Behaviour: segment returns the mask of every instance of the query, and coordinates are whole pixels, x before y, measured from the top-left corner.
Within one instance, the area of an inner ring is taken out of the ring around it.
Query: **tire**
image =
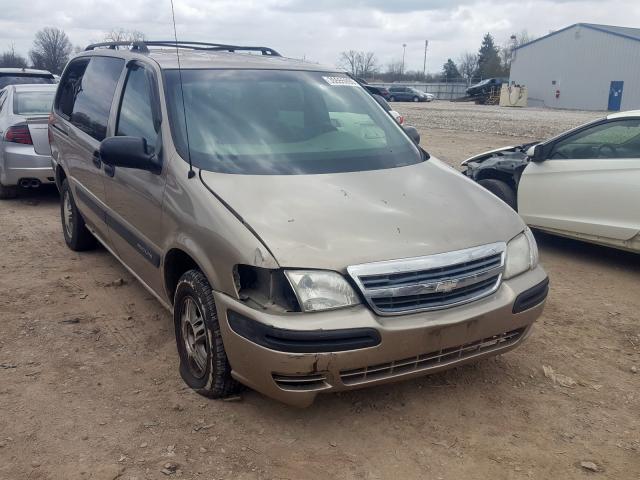
[[[492,193],[513,209],[517,211],[517,201],[516,194],[513,188],[503,181],[495,179],[483,179],[478,181],[479,184]]]
[[[182,275],[177,285],[174,301],[174,319],[177,347],[180,359],[180,374],[187,385],[203,396],[214,398],[222,398],[237,392],[240,388],[240,384],[232,378],[230,365],[224,347],[211,286],[203,273],[198,270],[191,270]]]
[[[389,102],[395,102],[395,98],[394,96],[390,96],[389,98]]]
[[[84,220],[75,203],[68,180],[65,178],[62,183],[61,188],[61,198],[60,209],[62,228],[65,241],[68,247],[74,251],[85,251],[95,248],[97,242],[95,238],[87,228]]]
[[[0,183],[0,199],[11,199],[16,198],[18,193],[18,189],[17,186],[5,186]]]
[[[415,96],[414,96],[412,100],[414,101],[412,102],[418,102],[420,101],[419,97]]]

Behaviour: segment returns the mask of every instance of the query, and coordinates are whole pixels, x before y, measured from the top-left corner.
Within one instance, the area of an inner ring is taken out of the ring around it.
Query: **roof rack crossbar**
[[[110,41],[91,44],[86,47],[84,51],[89,51],[98,48],[104,48],[115,49],[120,46],[129,46],[131,51],[135,51],[145,53],[149,52],[148,46],[163,47],[175,47],[195,50],[236,52],[237,51],[251,51],[260,52],[264,55],[277,56],[281,56],[277,51],[269,47],[259,46],[243,46],[203,42],[191,41],[158,40],[154,41]]]

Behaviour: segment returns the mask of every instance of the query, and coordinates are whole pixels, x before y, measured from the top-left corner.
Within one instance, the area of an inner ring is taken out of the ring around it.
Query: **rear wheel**
[[[228,396],[238,391],[240,385],[231,377],[231,368],[224,348],[211,286],[202,272],[198,270],[191,270],[182,275],[178,283],[174,299],[174,318],[177,346],[180,359],[180,373],[184,381],[192,388],[202,395],[213,398],[220,398]]]
[[[413,102],[419,102],[420,100],[418,96],[414,96],[413,98]]]
[[[516,194],[513,188],[505,182],[497,179],[483,179],[478,181],[479,184],[499,198],[513,209],[517,211],[517,199]]]
[[[11,199],[16,197],[18,192],[17,186],[5,186],[0,183],[0,199]]]
[[[75,203],[68,180],[65,178],[62,183],[61,188],[61,219],[64,237],[66,243],[69,248],[74,251],[83,251],[93,249],[96,245],[96,239],[86,227],[84,220]]]
[[[389,101],[391,102],[395,102],[395,98],[393,95],[389,97]]]

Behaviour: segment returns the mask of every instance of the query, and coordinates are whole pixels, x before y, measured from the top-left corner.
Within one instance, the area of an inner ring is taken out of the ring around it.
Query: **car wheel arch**
[[[163,277],[166,295],[169,302],[173,307],[175,292],[179,281],[183,274],[190,270],[198,270],[202,272],[208,280],[210,284],[214,289],[217,284],[217,278],[212,278],[209,273],[212,269],[204,267],[197,259],[198,257],[192,253],[189,249],[182,246],[174,246],[167,250],[163,260]]]

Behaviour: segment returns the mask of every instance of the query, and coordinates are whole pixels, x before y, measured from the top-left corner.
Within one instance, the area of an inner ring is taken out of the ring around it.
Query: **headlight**
[[[536,242],[531,230],[527,227],[523,233],[515,237],[507,244],[506,263],[504,278],[509,279],[536,267],[538,263],[538,251]]]
[[[306,312],[326,310],[350,306],[355,305],[360,303],[359,297],[343,276],[336,272],[328,271],[304,270],[288,270],[285,273],[298,299],[301,309]]]

